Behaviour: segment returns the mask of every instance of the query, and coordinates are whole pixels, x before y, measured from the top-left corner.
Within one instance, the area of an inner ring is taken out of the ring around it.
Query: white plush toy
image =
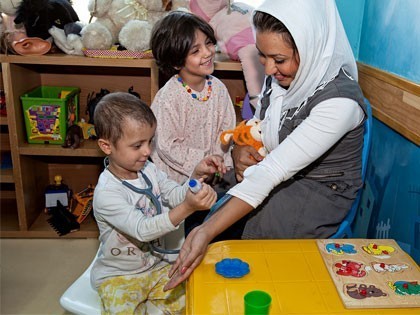
[[[155,22],[162,17],[167,14],[169,10],[177,9],[181,7],[188,8],[188,0],[174,0],[170,1],[166,0],[89,0],[88,8],[92,16],[97,18],[94,22],[87,25],[81,31],[83,47],[87,49],[98,49],[103,50],[110,49],[114,44],[118,43],[127,49],[133,51],[142,51],[150,49],[149,44],[152,28]]]
[[[83,44],[80,36],[76,33],[71,33],[66,35],[65,29],[61,29],[57,27],[53,26],[49,30],[50,35],[52,36],[57,47],[67,54],[76,55],[83,55]],[[85,25],[80,22],[73,23],[74,27],[80,27],[80,29]]]
[[[26,36],[24,28],[16,29],[13,21],[15,17],[18,7],[23,0],[0,0],[0,11],[3,15],[0,14],[0,38],[4,39],[4,36],[9,36],[6,40],[10,41],[14,40],[15,35],[14,33],[18,32],[24,34],[23,36]]]

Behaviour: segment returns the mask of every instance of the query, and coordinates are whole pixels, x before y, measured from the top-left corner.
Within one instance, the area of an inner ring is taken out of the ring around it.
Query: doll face
[[[137,121],[133,119],[127,118],[125,122],[124,132],[120,139],[114,144],[108,141],[105,146],[100,145],[101,149],[109,156],[109,167],[111,171],[121,178],[128,179],[134,179],[138,177],[137,172],[143,168],[152,151],[151,143],[155,133],[156,127],[156,123],[152,126]]]
[[[194,88],[194,84],[198,80],[204,82],[204,77],[211,74],[214,70],[214,66],[215,46],[209,38],[201,31],[197,30],[195,33],[195,39],[193,44],[187,56],[185,61],[185,65],[180,70],[179,74],[185,82],[189,85]]]
[[[257,32],[256,37],[256,46],[259,52],[260,61],[264,66],[266,75],[273,75],[280,85],[285,88],[289,87],[291,83],[294,79],[298,69],[300,61],[298,53],[295,53],[288,43],[284,41],[282,35],[275,32]]]

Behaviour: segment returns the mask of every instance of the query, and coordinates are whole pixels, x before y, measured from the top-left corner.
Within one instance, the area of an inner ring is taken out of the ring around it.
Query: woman
[[[357,82],[357,67],[334,1],[302,0],[267,0],[254,12],[253,21],[256,32],[256,45],[260,55],[260,60],[265,68],[266,80],[256,114],[262,121],[262,140],[269,153],[263,160],[251,147],[236,148],[233,153],[236,175],[241,182],[227,192],[233,196],[227,204],[203,224],[191,232],[184,244],[177,260],[170,272],[171,276],[180,271],[165,288],[170,289],[186,279],[201,261],[211,239],[240,218],[250,213],[242,237],[246,239],[309,238],[327,238],[335,232],[349,210],[358,190],[361,186],[361,152],[363,144],[363,125],[366,111],[362,93]]]

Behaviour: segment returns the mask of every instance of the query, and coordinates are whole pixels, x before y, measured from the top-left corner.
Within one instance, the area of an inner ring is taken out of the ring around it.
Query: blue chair
[[[364,134],[363,138],[364,140],[362,152],[362,182],[365,183],[366,171],[369,157],[369,153],[371,144],[372,122],[372,110],[369,102],[365,97],[365,102],[367,106],[367,112],[368,116],[364,124]],[[362,187],[358,192],[356,197],[349,212],[343,221],[340,225],[336,233],[331,236],[330,239],[335,239],[347,237],[348,238],[352,238],[353,234],[351,226],[358,210],[363,190]]]

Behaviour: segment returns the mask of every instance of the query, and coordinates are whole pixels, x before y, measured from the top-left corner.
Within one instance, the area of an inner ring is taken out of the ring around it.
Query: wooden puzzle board
[[[419,267],[409,255],[402,250],[394,240],[390,239],[322,239],[317,242],[321,255],[339,294],[346,308],[395,308],[420,307],[420,272]]]

